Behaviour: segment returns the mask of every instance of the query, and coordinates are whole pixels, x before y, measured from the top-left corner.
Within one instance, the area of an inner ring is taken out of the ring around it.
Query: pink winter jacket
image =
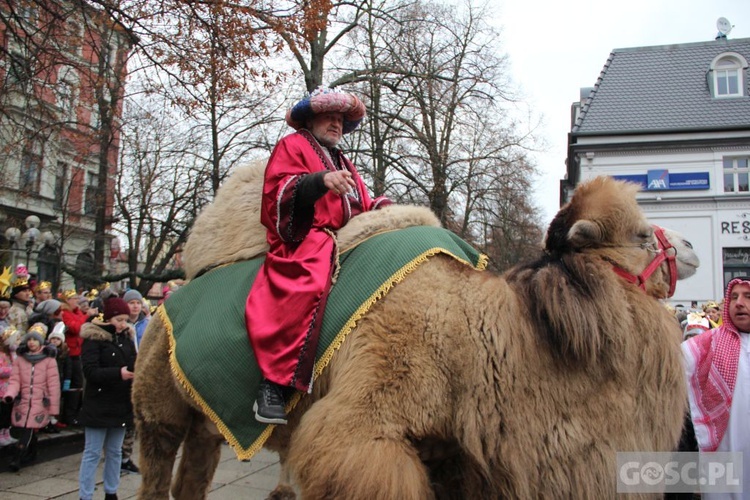
[[[47,356],[33,364],[22,356],[18,356],[14,362],[9,386],[5,393],[5,398],[14,398],[14,405],[12,411],[12,425],[17,427],[32,428],[42,428],[48,425],[50,416],[59,414],[60,406],[60,385],[57,364],[55,358]]]

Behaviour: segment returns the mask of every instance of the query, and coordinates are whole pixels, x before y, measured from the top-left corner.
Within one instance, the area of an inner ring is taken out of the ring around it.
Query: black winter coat
[[[134,333],[131,328],[119,334],[114,334],[114,328],[108,324],[103,324],[96,321],[82,325],[80,334],[83,341],[81,360],[86,381],[82,408],[78,420],[83,426],[105,428],[131,426],[133,422],[133,411],[131,399],[132,380],[124,381],[121,376],[121,368],[126,365],[131,372],[134,368],[136,356],[135,346],[133,341]]]
[[[61,387],[61,389],[63,385],[65,380],[71,380],[72,376],[72,361],[70,358],[67,346],[63,343],[57,351],[56,359],[57,363]]]

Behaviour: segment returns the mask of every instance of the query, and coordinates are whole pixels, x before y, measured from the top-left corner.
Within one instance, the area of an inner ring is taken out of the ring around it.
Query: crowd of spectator
[[[84,453],[81,460],[79,478],[80,498],[87,500],[93,496],[94,477],[104,449],[104,491],[107,499],[115,499],[121,473],[140,473],[130,456],[133,447],[134,431],[130,393],[138,347],[155,306],[133,288],[120,293],[108,284],[97,289],[82,291],[70,289],[54,293],[50,282],[35,282],[22,264],[12,273],[6,268],[0,277],[0,446],[11,450],[10,470],[17,472],[37,458],[37,438],[39,432],[58,433],[67,428],[81,428],[85,437]],[[171,284],[168,293],[177,288]]]

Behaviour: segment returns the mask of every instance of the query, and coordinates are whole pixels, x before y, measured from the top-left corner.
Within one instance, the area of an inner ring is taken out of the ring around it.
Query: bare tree
[[[491,249],[490,234],[498,224],[507,229],[514,226],[534,228],[515,234],[521,242],[538,245],[538,226],[530,199],[531,184],[535,171],[527,156],[535,140],[529,128],[512,117],[513,93],[506,69],[505,59],[498,51],[501,44],[496,33],[486,25],[487,13],[469,3],[460,8],[427,2],[381,3],[373,1],[364,9],[359,28],[352,31],[345,54],[345,64],[336,68],[346,78],[358,75],[353,79],[368,98],[368,121],[362,132],[351,141],[357,152],[357,162],[371,178],[378,194],[385,191],[403,201],[428,204],[447,227],[484,248]],[[496,264],[501,268],[509,259],[498,259]],[[365,70],[355,70],[358,62]]]
[[[190,153],[196,149],[195,138],[189,128],[179,125],[179,116],[158,94],[129,101],[126,110],[122,149],[122,167],[116,178],[115,194],[116,210],[119,217],[114,229],[123,236],[127,245],[127,274],[132,288],[137,288],[145,293],[151,285],[178,267],[175,261],[186,239],[190,227],[197,213],[211,198],[210,176],[196,156]]]

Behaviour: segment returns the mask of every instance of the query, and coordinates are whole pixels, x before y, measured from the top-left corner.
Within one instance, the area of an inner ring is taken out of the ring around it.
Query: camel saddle
[[[257,422],[253,416],[252,404],[262,377],[247,336],[244,315],[246,299],[254,279],[263,261],[263,256],[254,259],[217,267],[194,279],[171,295],[158,310],[168,330],[170,345],[170,365],[175,375],[195,402],[215,424],[241,460],[249,459],[259,450],[270,435],[274,426]],[[314,370],[314,379],[320,375],[356,324],[375,303],[427,259],[440,254],[445,255],[478,270],[486,268],[487,258],[451,232],[440,227],[416,226],[378,234],[368,238],[341,254],[338,278],[331,290],[322,325]],[[289,404],[300,400],[298,394]]]

